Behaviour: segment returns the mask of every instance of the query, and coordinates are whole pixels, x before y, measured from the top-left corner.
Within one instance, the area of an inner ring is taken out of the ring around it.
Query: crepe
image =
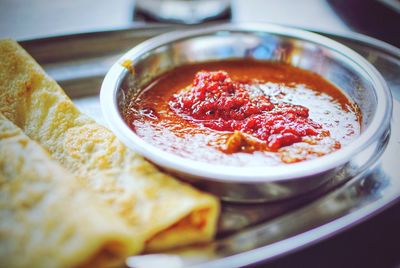
[[[204,193],[161,172],[141,156],[126,147],[108,130],[80,112],[55,81],[48,77],[38,64],[16,43],[10,40],[2,40],[0,44],[0,112],[17,125],[30,137],[38,142],[50,152],[51,156],[81,179],[83,183],[109,205],[132,228],[132,234],[139,232],[145,237],[145,250],[150,251],[158,251],[178,246],[209,241],[214,237],[219,210],[219,201],[211,195]]]
[[[143,245],[142,239],[139,234],[132,236],[130,228],[116,213],[106,206],[90,192],[82,187],[77,179],[58,164],[36,143],[28,138],[23,132],[0,114],[0,263],[0,267],[75,267],[79,266],[96,267],[106,267],[121,264],[128,255],[139,252]]]

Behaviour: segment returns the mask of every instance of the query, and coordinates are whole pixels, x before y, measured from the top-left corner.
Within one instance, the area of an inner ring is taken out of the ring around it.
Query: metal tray
[[[400,167],[396,159],[400,153],[400,50],[383,42],[363,35],[355,34],[344,36],[326,33],[320,33],[344,44],[359,52],[381,72],[391,89],[394,99],[394,108],[390,135],[387,147],[383,155],[372,163],[369,168],[348,181],[338,176],[335,180],[340,182],[339,186],[326,185],[311,193],[292,199],[279,202],[254,205],[223,204],[222,215],[216,240],[208,245],[190,247],[150,256],[154,260],[162,261],[163,267],[185,267],[190,266],[203,267],[230,267],[241,266],[269,260],[277,256],[288,253],[332,236],[372,216],[400,200]],[[152,25],[143,27],[52,37],[48,38],[22,41],[21,45],[43,66],[50,76],[57,80],[80,109],[85,113],[95,118],[100,124],[104,124],[99,102],[98,94],[103,77],[108,69],[125,51],[146,39],[174,29],[171,25]],[[128,265],[132,259],[127,259]]]

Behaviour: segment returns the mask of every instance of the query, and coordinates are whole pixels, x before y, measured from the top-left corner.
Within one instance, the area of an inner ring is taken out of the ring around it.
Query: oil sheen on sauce
[[[360,134],[360,122],[361,116],[354,105],[340,90],[317,74],[284,64],[251,60],[227,60],[181,66],[165,73],[151,82],[132,99],[125,113],[126,120],[131,128],[146,141],[164,150],[189,159],[211,163],[236,166],[268,166],[293,163],[311,159],[331,153],[348,144]]]

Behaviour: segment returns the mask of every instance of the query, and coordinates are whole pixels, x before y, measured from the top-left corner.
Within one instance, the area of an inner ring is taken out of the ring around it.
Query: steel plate
[[[241,266],[269,260],[277,256],[288,253],[332,236],[372,216],[400,200],[400,166],[396,160],[400,153],[400,50],[376,39],[357,34],[349,36],[321,33],[346,45],[360,53],[380,71],[388,83],[394,98],[394,108],[388,145],[383,155],[371,163],[370,167],[362,173],[345,182],[339,176],[335,179],[341,181],[340,186],[333,189],[327,185],[315,192],[293,199],[273,203],[253,205],[242,205],[224,204],[217,239],[208,245],[185,248],[160,254],[154,254],[143,259],[143,256],[133,257],[127,260],[128,266],[137,262],[146,264],[150,261],[160,261],[163,267],[230,267]],[[174,29],[172,26],[151,26],[46,38],[20,42],[38,61],[52,77],[56,79],[83,112],[95,118],[99,123],[104,124],[99,102],[98,94],[103,77],[114,61],[130,48],[148,38]]]

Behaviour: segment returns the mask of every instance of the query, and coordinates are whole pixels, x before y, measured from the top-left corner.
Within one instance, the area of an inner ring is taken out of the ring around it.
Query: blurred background
[[[173,3],[169,7],[156,0],[48,0],[0,0],[0,38],[9,37],[20,40],[82,32],[101,31],[129,27],[142,26],[153,22],[195,24],[204,21],[269,22],[309,29],[347,35],[361,33],[376,37],[398,47],[400,46],[400,0],[394,0],[231,0],[199,0],[185,1],[180,7]],[[337,236],[298,252],[278,259],[262,267],[400,267],[400,205],[398,204],[375,217]],[[190,1],[193,6],[186,6]]]
[[[40,36],[57,35],[86,31],[92,31],[125,27],[139,24],[160,19],[166,22],[176,22],[197,23],[202,21],[201,16],[207,18],[207,14],[213,19],[237,22],[270,22],[305,28],[338,33],[347,33],[354,31],[368,34],[400,47],[400,0],[252,0],[163,0],[57,0],[0,0],[0,36],[8,36],[19,40],[35,38]]]

